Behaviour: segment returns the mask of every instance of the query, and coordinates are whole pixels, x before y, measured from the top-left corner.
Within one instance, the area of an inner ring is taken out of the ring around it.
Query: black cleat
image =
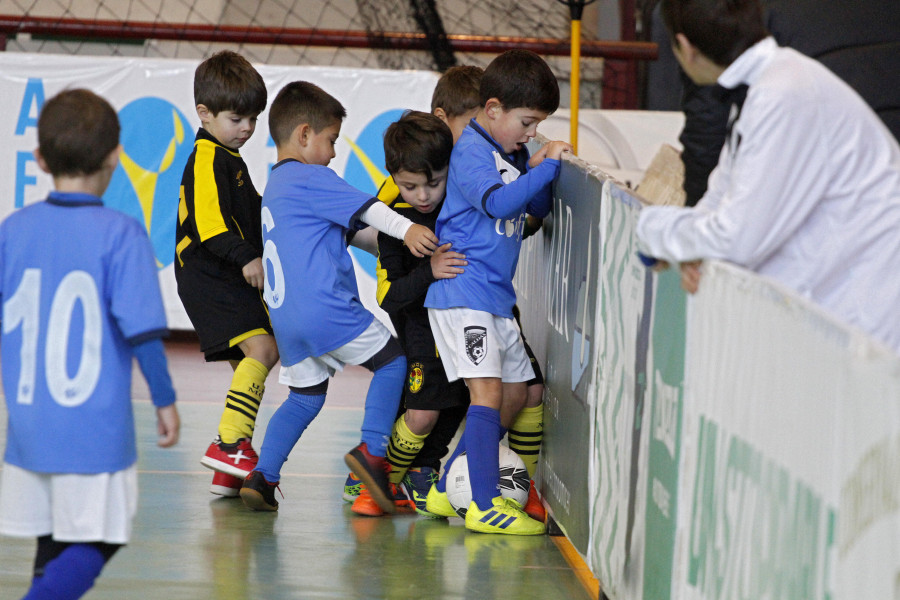
[[[278,503],[275,497],[275,490],[280,489],[278,483],[269,483],[259,471],[254,470],[246,477],[240,490],[241,499],[248,508],[259,511],[278,511]]]

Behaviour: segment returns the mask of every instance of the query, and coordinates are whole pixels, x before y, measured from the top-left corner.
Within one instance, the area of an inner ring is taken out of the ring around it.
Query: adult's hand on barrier
[[[645,254],[638,251],[637,255],[642,264],[647,267],[658,273],[667,270],[670,266],[668,262]]]
[[[701,269],[702,261],[692,261],[680,264],[681,278],[681,287],[688,293],[693,294],[697,292],[702,274]]]

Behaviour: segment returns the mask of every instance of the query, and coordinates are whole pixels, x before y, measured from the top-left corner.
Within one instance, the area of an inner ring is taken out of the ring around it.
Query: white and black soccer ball
[[[499,445],[500,489],[502,497],[512,498],[524,506],[527,501],[530,485],[530,478],[522,459],[513,451],[503,444]],[[447,475],[446,484],[447,497],[456,512],[460,517],[464,517],[472,499],[472,494],[468,471],[467,455],[464,451],[454,461],[451,465]]]

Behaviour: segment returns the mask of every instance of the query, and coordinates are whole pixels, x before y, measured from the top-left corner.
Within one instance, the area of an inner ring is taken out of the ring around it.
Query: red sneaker
[[[536,490],[535,483],[531,480],[527,501],[523,509],[526,514],[533,519],[543,523],[546,522],[546,511],[541,502]]]
[[[216,471],[213,476],[210,488],[210,493],[224,497],[238,497],[243,480],[233,476],[226,473]]]
[[[385,513],[394,513],[396,509],[392,496],[387,473],[390,469],[390,465],[383,456],[379,457],[371,455],[365,443],[361,443],[345,455],[345,462],[352,472],[356,474],[369,490],[372,499]]]
[[[251,444],[250,438],[243,438],[232,444],[222,443],[220,437],[216,436],[201,459],[201,464],[211,469],[231,475],[238,478],[243,479],[257,466],[258,456]]]

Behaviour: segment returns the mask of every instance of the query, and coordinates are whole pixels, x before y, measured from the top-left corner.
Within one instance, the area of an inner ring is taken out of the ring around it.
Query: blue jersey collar
[[[47,202],[51,204],[62,206],[102,206],[103,202],[101,198],[91,194],[75,192],[65,192],[53,191],[48,195]]]
[[[523,145],[522,149],[510,154],[504,151],[502,147],[476,122],[475,118],[472,118],[467,126],[470,127],[496,149],[499,154],[511,165],[517,169],[523,175],[527,170],[527,164],[530,156],[528,150]]]
[[[296,162],[302,164],[304,164],[300,161],[294,158],[286,158],[282,160],[273,165],[271,168],[273,171],[279,167],[285,164],[292,162]]]

